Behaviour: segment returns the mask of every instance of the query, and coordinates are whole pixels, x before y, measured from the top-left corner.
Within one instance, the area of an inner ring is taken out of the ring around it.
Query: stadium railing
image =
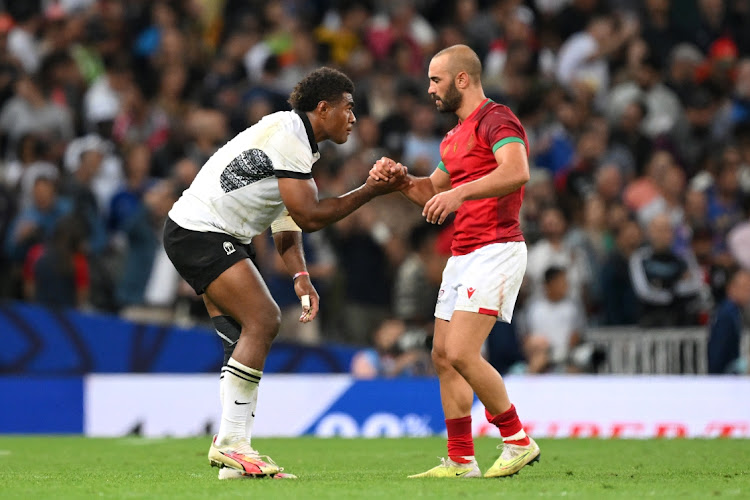
[[[708,369],[707,356],[708,331],[706,327],[685,328],[653,329],[645,330],[637,327],[603,327],[587,330],[586,339],[606,353],[606,358],[598,368],[598,373],[617,374],[706,374]],[[742,338],[741,352],[746,358],[750,353],[750,331],[745,330]]]

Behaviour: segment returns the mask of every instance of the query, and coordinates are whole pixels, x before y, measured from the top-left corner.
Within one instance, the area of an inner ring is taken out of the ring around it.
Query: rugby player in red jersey
[[[438,52],[431,60],[428,72],[430,82],[428,92],[441,112],[457,114],[459,122],[444,138],[441,144],[441,162],[429,177],[409,177],[409,182],[401,192],[423,208],[423,214],[428,222],[442,224],[450,213],[456,212],[452,254],[445,268],[436,307],[432,358],[439,378],[441,398],[448,432],[448,459],[430,470],[409,477],[479,477],[481,473],[475,458],[471,427],[471,413],[474,392],[484,405],[487,420],[498,427],[503,440],[501,455],[485,473],[484,477],[500,477],[513,475],[526,465],[539,460],[540,448],[524,431],[500,374],[481,356],[481,348],[496,321],[510,322],[526,266],[527,252],[519,222],[524,185],[529,180],[528,143],[524,128],[510,109],[487,98],[481,84],[481,63],[475,52],[466,45],[456,45]],[[384,157],[376,162],[369,174],[375,179],[387,182],[393,175],[402,175],[404,166]]]

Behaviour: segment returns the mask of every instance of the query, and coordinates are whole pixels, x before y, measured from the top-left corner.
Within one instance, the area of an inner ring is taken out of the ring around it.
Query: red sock
[[[512,405],[509,409],[502,413],[494,416],[485,408],[485,413],[487,420],[498,428],[502,437],[504,438],[513,436],[523,430],[523,427],[517,415],[514,405]],[[525,446],[530,444],[528,436],[524,436],[523,438],[510,441],[503,441],[509,444]]]
[[[472,435],[471,415],[465,417],[454,419],[445,419],[448,436],[448,455],[451,460],[458,463],[470,463],[462,456],[474,456],[474,445]]]

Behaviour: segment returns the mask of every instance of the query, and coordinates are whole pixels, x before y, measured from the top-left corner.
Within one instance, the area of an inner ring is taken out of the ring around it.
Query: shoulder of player
[[[500,119],[504,121],[518,121],[518,119],[512,110],[508,106],[491,101],[485,106],[478,118],[480,121],[496,119]]]
[[[304,124],[301,118],[293,111],[279,111],[266,116],[256,124],[246,130],[252,139],[250,140],[260,141],[278,148],[288,149],[291,146],[303,146],[308,144],[308,135]]]

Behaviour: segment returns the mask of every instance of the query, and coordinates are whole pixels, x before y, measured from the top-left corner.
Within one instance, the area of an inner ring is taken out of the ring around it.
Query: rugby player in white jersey
[[[319,310],[319,297],[309,278],[302,248],[301,231],[316,231],[347,216],[372,198],[399,189],[406,180],[404,174],[387,183],[368,178],[362,186],[339,197],[320,199],[310,170],[319,157],[318,143],[327,139],[339,144],[346,142],[356,120],[353,111],[353,82],[344,74],[332,68],[319,68],[298,83],[289,99],[293,111],[274,112],[237,135],[210,157],[193,182],[171,209],[164,231],[164,246],[169,257],[182,277],[202,296],[214,326],[224,343],[225,361],[220,380],[222,415],[219,431],[212,441],[208,457],[211,465],[219,467],[219,479],[266,476],[295,477],[251,447],[251,434],[264,362],[279,328],[280,312],[253,262],[252,238],[271,227],[276,247],[287,267],[302,305],[301,322],[312,322]]]

